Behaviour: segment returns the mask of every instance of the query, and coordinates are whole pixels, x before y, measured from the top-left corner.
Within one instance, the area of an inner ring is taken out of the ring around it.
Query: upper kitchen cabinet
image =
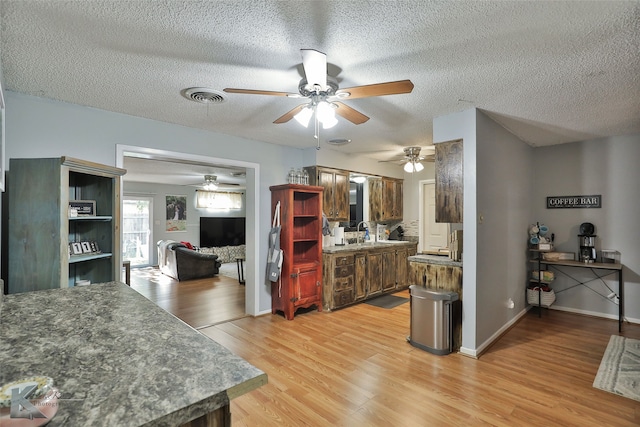
[[[309,184],[319,186],[323,188],[323,211],[329,221],[349,221],[349,171],[313,166],[304,168],[309,174],[310,180]]]
[[[369,217],[371,221],[377,221],[402,220],[403,216],[403,180],[385,177],[380,178],[371,178],[368,180],[369,184]]]
[[[96,283],[120,280],[121,264],[120,229],[120,199],[121,177],[126,171],[122,169],[67,157],[39,159],[11,159],[8,177],[9,184],[8,191],[8,288],[10,293],[70,287],[89,282]],[[70,201],[78,210],[70,211]]]
[[[435,175],[436,201],[436,211],[435,215],[437,223],[463,223],[463,141],[454,141],[439,143],[435,144]]]

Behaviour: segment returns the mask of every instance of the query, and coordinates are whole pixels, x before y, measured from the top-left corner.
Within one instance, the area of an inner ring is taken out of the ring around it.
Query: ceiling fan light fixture
[[[307,127],[308,127],[309,122],[313,114],[313,112],[312,108],[308,107],[304,107],[303,109],[294,116],[295,120],[299,123],[306,128]]]
[[[333,117],[330,117],[326,118],[322,121],[323,125],[323,129],[329,129],[335,126],[338,122],[334,115]]]
[[[331,126],[335,125],[334,120],[337,124],[335,117],[335,110],[334,105],[326,101],[319,101],[316,106],[316,115],[319,121],[323,123],[325,126],[330,123],[334,123]]]
[[[207,191],[214,191],[218,189],[217,178],[215,175],[205,175],[205,181],[203,185],[203,189]]]
[[[424,167],[420,162],[414,161],[408,161],[404,166],[404,171],[408,173],[418,172],[423,171]]]

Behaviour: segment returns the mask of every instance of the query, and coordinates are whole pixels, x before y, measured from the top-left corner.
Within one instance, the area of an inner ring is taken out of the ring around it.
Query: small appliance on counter
[[[399,225],[392,231],[391,232],[389,236],[389,240],[401,240],[404,236],[404,232],[403,228]]]
[[[594,225],[590,223],[582,223],[579,228],[580,232],[578,236],[579,240],[579,261],[586,263],[594,263],[597,259],[595,245],[596,240],[595,229]]]
[[[344,231],[344,227],[335,227],[334,230],[334,245],[339,246],[343,246],[345,243]]]

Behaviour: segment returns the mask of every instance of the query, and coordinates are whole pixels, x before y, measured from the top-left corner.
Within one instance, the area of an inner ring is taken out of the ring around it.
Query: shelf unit
[[[278,202],[280,202],[281,227],[280,244],[284,254],[280,280],[272,283],[272,314],[282,310],[287,320],[293,320],[296,309],[317,306],[318,311],[322,311],[322,201],[323,187],[291,184],[270,187],[272,198],[272,216]]]
[[[551,251],[533,248],[529,248],[530,253],[532,253],[534,257],[530,260],[532,264],[537,266],[537,269],[529,272],[529,279],[527,287],[525,291],[525,297],[528,302],[529,290],[532,283],[536,284],[538,288],[537,295],[538,293],[538,301],[537,306],[539,309],[539,318],[542,314],[542,307],[548,307],[552,304],[543,304],[542,297],[543,293],[542,286],[549,286],[554,280],[545,280],[540,278],[543,266],[547,264],[543,259],[543,253]],[[538,271],[537,277],[533,278],[533,271]]]
[[[8,175],[9,234],[8,257],[8,293],[72,287],[80,280],[89,280],[92,284],[119,280],[121,272],[120,227],[120,201],[121,177],[126,171],[122,169],[68,157],[39,159],[11,159]],[[69,217],[69,203],[73,200],[95,200],[95,215]],[[96,242],[99,252],[72,255],[69,244],[76,242]]]
[[[618,315],[618,329],[621,333],[624,319],[624,307],[625,301],[624,296],[623,265],[620,263],[588,263],[572,260],[562,260],[554,261],[542,259],[541,253],[538,260],[531,260],[547,267],[551,267],[558,271],[562,271],[558,267],[564,267],[577,268],[583,270],[588,270],[592,273],[594,278],[602,280],[605,277],[611,274],[616,274],[618,281],[619,292]],[[567,276],[571,278],[581,285],[587,283],[578,279],[566,272],[563,273]],[[597,272],[601,270],[604,272],[602,275]]]

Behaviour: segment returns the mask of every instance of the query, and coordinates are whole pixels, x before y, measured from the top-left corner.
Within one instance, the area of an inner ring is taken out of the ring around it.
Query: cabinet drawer
[[[339,256],[335,258],[335,265],[336,267],[346,265],[354,264],[354,255],[347,255],[343,256]]]
[[[351,290],[346,290],[334,293],[334,307],[338,308],[339,307],[350,304],[354,301],[354,292],[351,288]]]
[[[354,290],[354,286],[353,275],[345,277],[343,277],[338,278],[338,277],[335,278],[334,287],[334,292],[337,292],[345,290]]]
[[[354,266],[352,263],[351,265],[347,265],[338,267],[335,268],[334,272],[334,276],[336,279],[344,277],[352,276],[354,273]]]

